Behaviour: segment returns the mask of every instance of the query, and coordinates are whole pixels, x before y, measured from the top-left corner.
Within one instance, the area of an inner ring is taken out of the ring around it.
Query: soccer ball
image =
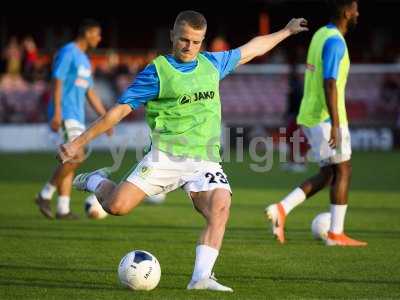
[[[143,290],[148,291],[154,289],[158,284],[160,280],[161,272],[160,264],[156,258],[150,253],[146,251],[140,250],[135,250],[125,255],[119,263],[118,272],[119,279],[122,284],[127,287],[134,290]]]
[[[165,193],[162,193],[151,196],[147,196],[145,199],[145,202],[153,204],[160,204],[164,202],[166,198],[166,194]]]
[[[327,240],[327,235],[330,227],[331,221],[331,213],[327,212],[323,213],[321,213],[316,216],[312,222],[311,227],[312,233],[315,239]]]
[[[85,203],[84,209],[87,216],[92,219],[102,219],[108,216],[107,212],[105,211],[104,210],[98,201],[96,196],[93,193],[86,198]]]

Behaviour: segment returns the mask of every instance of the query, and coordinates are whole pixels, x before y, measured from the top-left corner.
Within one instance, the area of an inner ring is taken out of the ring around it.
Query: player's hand
[[[62,119],[61,115],[55,114],[52,119],[50,123],[50,127],[52,131],[56,132],[60,129],[62,121]]]
[[[114,128],[111,128],[109,129],[105,132],[107,136],[111,137],[114,133]]]
[[[300,32],[307,31],[309,30],[307,26],[308,23],[306,19],[302,18],[294,18],[289,21],[290,22],[286,25],[285,29],[288,29],[291,35],[292,34],[296,34]]]
[[[59,147],[58,151],[57,158],[61,163],[65,163],[73,159],[79,152],[79,148],[75,146],[73,142],[69,143],[63,144]]]
[[[331,129],[329,143],[328,141],[329,146],[333,149],[335,149],[339,143],[340,136],[339,135],[339,127],[335,126],[332,126]]]

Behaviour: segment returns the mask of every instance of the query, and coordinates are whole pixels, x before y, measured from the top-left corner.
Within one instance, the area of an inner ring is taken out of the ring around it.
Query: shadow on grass
[[[67,272],[72,272],[95,273],[116,273],[116,270],[113,268],[79,268],[63,267],[59,267],[35,266],[25,265],[5,264],[0,264],[0,269],[17,270],[40,271],[44,271]],[[167,272],[163,271],[162,274],[166,276],[186,277],[190,277],[192,275],[188,273],[181,273]],[[26,279],[27,281],[31,279]],[[22,279],[20,280],[26,280]]]
[[[40,281],[36,281],[28,280],[30,281],[8,280],[4,280],[0,279],[0,286],[19,286],[23,287],[46,288],[51,288],[74,289],[79,289],[102,290],[121,290],[122,288],[108,286],[96,284],[88,284],[76,283],[66,282],[60,283],[56,282],[56,283],[49,280]]]
[[[0,269],[20,270],[39,271],[46,271],[67,272],[75,272],[96,273],[114,273],[116,269],[102,269],[82,268],[56,267],[35,266],[23,265],[1,264],[0,265]]]
[[[36,279],[28,278],[7,278],[9,279],[0,278],[0,286],[20,286],[24,287],[47,288],[79,289],[99,290],[120,291],[128,291],[130,290],[118,284],[117,281],[113,284],[112,283],[108,284],[83,281],[75,281],[63,279],[47,278],[43,279],[35,278]],[[57,272],[61,273],[70,272],[77,273],[116,273],[116,270],[112,269],[100,269],[78,268],[65,268],[53,267],[31,266],[0,264],[0,270],[10,270],[12,271],[21,270],[37,272]],[[180,277],[184,276],[189,278],[189,274],[183,274],[165,273],[164,271],[163,275],[168,276],[176,276]],[[182,289],[182,287],[176,286],[163,286],[162,289],[166,289],[173,290]]]
[[[384,284],[398,286],[400,285],[400,281],[396,280],[388,280],[366,279],[339,278],[330,278],[312,277],[308,277],[272,276],[246,276],[248,280],[269,280],[279,282],[297,282],[302,283],[300,282],[309,283],[329,283],[352,284]],[[219,276],[220,278],[225,279],[230,279],[241,280],[236,276]]]

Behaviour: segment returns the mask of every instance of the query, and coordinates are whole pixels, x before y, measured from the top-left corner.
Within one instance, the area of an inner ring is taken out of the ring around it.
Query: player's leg
[[[75,170],[77,169],[84,158],[84,151],[81,151],[73,160],[73,162],[58,165],[52,174],[51,178],[45,185],[41,191],[36,197],[36,202],[41,212],[47,217],[52,219],[54,216],[50,205],[50,201],[55,191],[58,191],[57,212],[56,217],[63,219],[75,219],[78,217],[70,212],[70,197],[72,186],[72,182]],[[75,120],[64,120],[61,128],[59,132],[60,138],[65,142],[71,141],[81,134],[84,130],[86,126]]]
[[[343,205],[347,205],[348,201],[349,188],[350,186],[352,171],[351,161],[349,159],[348,161],[342,162],[338,164],[335,164],[331,166],[334,171],[335,177],[334,175],[334,180],[332,183],[330,192],[331,204]]]
[[[84,158],[84,153],[83,151],[74,158],[73,162],[69,162],[64,164],[60,164],[55,173],[51,181],[55,182],[57,187],[58,197],[56,218],[76,218],[76,216],[70,212],[70,199],[72,187],[72,182],[75,174],[75,170],[80,166]]]
[[[78,169],[84,159],[84,151],[81,151],[72,161],[64,164],[60,164],[56,171],[52,180],[57,183],[58,201],[57,199],[56,219],[76,219],[79,217],[72,213],[70,209],[70,200],[72,187],[72,183],[75,173],[76,169]]]
[[[212,273],[212,270],[220,250],[227,222],[229,218],[231,199],[230,190],[219,188],[211,191],[197,192],[191,192],[191,196],[195,209],[202,214],[206,221],[206,226],[200,236],[196,250],[196,257],[194,269],[191,281],[188,286],[188,289],[205,289],[232,292],[231,288],[222,285],[218,283]]]
[[[201,232],[196,249],[196,256],[193,273],[191,280],[187,287],[189,289],[203,289],[223,291],[231,291],[233,290],[218,283],[213,275],[212,270],[219,253],[230,212],[231,198],[231,189],[227,177],[220,164],[211,162],[197,162],[191,168],[193,173],[185,183],[183,187],[190,197],[196,210],[205,218],[206,224],[205,229]]]
[[[72,186],[72,182],[74,175],[75,171],[80,165],[79,161],[83,160],[83,153],[76,157],[75,162],[71,163],[59,164],[54,171],[50,179],[36,197],[36,202],[38,205],[41,212],[47,217],[51,219],[55,217],[51,209],[50,202],[55,191],[57,191],[58,195],[57,208],[57,212],[56,216],[59,218],[72,218],[76,215],[70,213],[70,197]]]
[[[287,215],[297,206],[304,202],[305,200],[321,190],[331,182],[333,178],[333,168],[327,164],[327,159],[336,153],[328,146],[330,130],[330,124],[324,122],[312,128],[303,128],[303,131],[307,138],[311,146],[311,149],[315,160],[319,162],[321,167],[319,173],[307,179],[299,186],[290,192],[284,199],[277,203],[269,205],[265,210],[265,214],[271,225],[273,234],[280,243],[285,243],[285,223]]]
[[[125,181],[116,186],[112,181],[106,180],[101,183],[98,188],[95,192],[96,196],[104,209],[106,211],[110,214],[118,216],[126,215],[141,203],[145,199],[146,195],[144,191],[134,184],[127,181]]]
[[[301,185],[297,187],[279,202],[268,206],[265,211],[267,218],[271,221],[273,234],[281,244],[285,242],[285,234],[284,232],[286,217],[293,209],[318,192],[328,185],[329,185],[333,178],[333,170],[331,166],[325,166],[320,168],[319,173],[305,180]]]
[[[73,186],[78,190],[94,192],[104,210],[113,215],[124,215],[128,213],[142,202],[146,196],[151,196],[167,191],[164,187],[169,186],[171,190],[178,187],[178,181],[180,173],[174,170],[174,162],[169,161],[167,155],[163,154],[156,150],[153,150],[144,157],[142,161],[129,171],[120,184],[118,185],[108,179],[110,173],[107,168],[100,169],[93,172],[80,174],[76,176],[73,182]]]
[[[299,187],[303,192],[307,199],[317,193],[331,183],[333,179],[334,173],[334,168],[330,165],[320,167],[319,173],[305,180]],[[286,202],[282,201],[282,205],[284,206],[286,214],[288,214],[296,205],[296,203],[291,203],[292,199],[288,198]],[[294,198],[292,202],[297,202]]]
[[[83,173],[76,176],[73,182],[74,187],[79,190],[91,192],[95,194],[99,202],[102,206],[104,210],[110,214],[119,216],[127,214],[144,200],[146,193],[136,185],[128,181],[123,181],[118,185],[109,179],[108,178],[110,174],[106,168],[87,173]]]
[[[60,164],[54,171],[50,180],[45,184],[41,190],[35,197],[35,203],[36,203],[38,207],[40,212],[46,217],[50,219],[54,219],[54,213],[52,212],[51,205],[51,200],[53,196],[57,189],[57,183],[55,179],[55,176],[61,166]]]
[[[330,210],[331,214],[331,223],[326,244],[331,246],[335,245],[342,246],[366,246],[367,243],[349,238],[348,236],[344,234],[344,225],[347,208],[352,169],[350,160],[341,162],[332,166],[334,169],[335,174],[333,183],[332,183],[330,192],[331,206]]]
[[[50,219],[54,219],[54,215],[51,208],[51,200],[55,192],[57,191],[60,174],[64,173],[65,168],[63,164],[59,164],[53,172],[51,177],[47,183],[43,187],[41,191],[36,195],[35,200],[36,204],[37,204],[40,211],[44,216]]]
[[[206,245],[215,249],[219,250],[221,246],[226,224],[229,218],[230,207],[231,203],[231,196],[229,190],[223,189],[215,189],[215,190],[203,192],[191,193],[192,200],[197,211],[202,214],[206,221],[206,226],[200,235],[199,242],[200,245]]]

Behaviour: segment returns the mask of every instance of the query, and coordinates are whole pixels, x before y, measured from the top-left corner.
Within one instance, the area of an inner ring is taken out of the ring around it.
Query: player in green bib
[[[171,32],[172,54],[158,57],[138,75],[133,83],[121,97],[118,104],[75,140],[60,147],[59,156],[62,161],[68,161],[81,149],[97,136],[115,125],[133,110],[145,104],[146,120],[151,130],[152,148],[127,177],[118,185],[108,179],[108,172],[104,169],[78,175],[74,180],[74,186],[79,190],[94,192],[105,210],[112,215],[125,215],[142,202],[145,197],[169,192],[180,187],[187,193],[197,211],[206,219],[206,226],[200,236],[196,250],[196,258],[192,277],[187,287],[189,289],[202,289],[232,292],[232,289],[218,283],[213,275],[212,270],[219,253],[229,215],[231,199],[231,190],[227,177],[220,164],[221,106],[219,91],[219,81],[239,65],[245,64],[257,56],[263,55],[289,36],[306,30],[306,19],[293,19],[281,30],[270,35],[258,36],[239,48],[223,52],[199,52],[206,32],[207,24],[203,15],[193,11],[183,11],[177,17]]]
[[[286,217],[292,209],[330,184],[331,216],[331,223],[325,241],[328,246],[366,246],[367,243],[350,238],[344,232],[344,223],[347,206],[351,174],[351,145],[345,103],[345,88],[350,65],[349,55],[344,37],[346,33],[356,25],[358,14],[358,4],[356,0],[331,0],[332,8],[332,22],[321,28],[314,34],[308,51],[305,78],[304,94],[297,119],[297,123],[301,126],[310,144],[313,157],[320,165],[320,173],[308,179],[278,203],[268,206],[265,211],[272,224],[273,233],[281,243],[285,243],[284,227]]]

